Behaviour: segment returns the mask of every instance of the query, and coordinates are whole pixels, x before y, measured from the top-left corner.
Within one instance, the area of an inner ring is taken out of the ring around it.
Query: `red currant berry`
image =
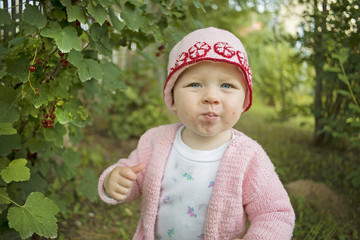
[[[46,114],[45,113],[44,118],[48,118],[49,116],[50,115]]]
[[[81,25],[81,24],[77,19],[75,22],[76,26],[80,27]]]
[[[109,28],[111,25],[110,23],[107,19],[105,22]]]
[[[29,69],[31,72],[35,72],[36,70],[36,66],[35,65],[31,65],[29,68]]]
[[[51,116],[51,119],[55,119],[56,117],[56,115],[55,114],[51,114],[50,118]]]
[[[45,79],[45,82],[48,83],[51,81],[49,79]]]
[[[53,123],[54,123],[54,119],[52,119],[48,122]]]
[[[68,66],[69,64],[69,62],[66,58],[62,65],[64,68]]]
[[[36,88],[36,92],[40,93],[39,92],[39,88]]]
[[[63,57],[64,55],[64,53],[60,51],[58,53],[60,57]]]
[[[165,49],[165,45],[162,45],[158,47],[158,50],[161,51]]]
[[[43,125],[47,123],[48,122],[44,119],[41,121]]]
[[[53,126],[52,123],[48,122],[50,123],[47,123],[47,127],[50,128],[54,127]]]
[[[41,60],[40,59],[36,59],[36,64],[41,64]]]
[[[58,61],[63,62],[66,60],[64,58],[59,58],[61,59]]]

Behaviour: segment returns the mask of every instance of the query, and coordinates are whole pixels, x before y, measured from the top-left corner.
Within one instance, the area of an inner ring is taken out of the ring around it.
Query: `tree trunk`
[[[322,101],[323,86],[323,82],[325,74],[323,68],[325,61],[325,53],[324,40],[326,30],[327,0],[323,0],[322,5],[322,14],[318,7],[318,1],[314,0],[314,18],[315,22],[314,29],[314,44],[313,48],[314,52],[314,63],[316,75],[315,79],[316,83],[315,89],[314,110],[315,124],[313,140],[313,144],[317,146],[326,144],[329,138],[324,132],[320,133],[320,131],[324,129],[324,124],[321,122],[324,117],[324,111]]]

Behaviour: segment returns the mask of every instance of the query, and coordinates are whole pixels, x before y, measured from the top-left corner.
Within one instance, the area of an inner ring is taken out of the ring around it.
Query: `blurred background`
[[[73,110],[82,118],[76,122],[67,115],[73,100],[65,94],[59,94],[38,104],[37,109],[56,100],[56,126],[64,126],[64,131],[58,127],[43,132],[45,145],[41,149],[25,143],[22,149],[32,175],[29,181],[11,187],[18,190],[7,190],[9,195],[21,202],[33,191],[41,191],[61,209],[58,215],[58,239],[130,239],[135,231],[139,217],[141,200],[119,206],[107,206],[99,200],[96,190],[97,178],[106,167],[127,156],[136,147],[138,139],[146,130],[158,125],[177,122],[176,117],[168,111],[162,99],[162,89],[166,76],[167,59],[170,49],[184,36],[195,29],[212,26],[229,30],[240,38],[246,49],[253,74],[254,104],[250,110],[243,115],[235,127],[260,143],[276,166],[276,170],[289,193],[297,217],[293,239],[360,239],[360,43],[360,2],[353,0],[194,0],[148,1],[134,0],[130,1],[116,1],[111,5],[123,26],[111,17],[101,25],[107,32],[98,31],[98,39],[86,14],[83,22],[80,17],[69,20],[69,11],[61,27],[77,25],[78,31],[89,32],[89,46],[83,45],[83,58],[95,59],[101,64],[106,60],[112,64],[104,64],[102,77],[97,78],[90,70],[86,79],[80,73],[80,66],[71,52],[66,55],[70,62],[69,70],[56,76],[52,86],[58,81],[72,87],[64,88],[65,92],[71,93],[85,110]],[[4,208],[0,239],[17,239],[18,235],[8,224],[6,219],[7,207]],[[5,12],[1,12],[3,46],[9,46],[9,31],[15,23],[6,25]],[[10,64],[6,64],[6,53],[2,50],[2,67],[0,85],[7,86],[14,79],[5,77]],[[60,9],[69,8],[64,1],[51,1],[44,7],[44,1],[40,1],[39,6],[43,14],[45,8],[53,5],[55,14]],[[10,160],[18,153],[11,148],[1,151],[1,156]],[[61,46],[51,34],[42,30],[39,38],[53,38],[61,51]],[[55,131],[65,137],[58,139],[47,137],[46,132]],[[13,128],[20,129],[22,119],[14,121]],[[31,121],[39,123],[40,115],[32,114]],[[0,136],[2,146],[8,143],[8,136]],[[50,153],[45,149],[48,143],[55,144]],[[40,234],[33,234],[31,239],[46,239]],[[29,37],[29,34],[22,34],[20,25],[20,32],[16,29],[10,32]],[[0,8],[10,9],[12,3],[4,4]],[[78,33],[79,39],[86,43],[87,38]],[[114,43],[108,47],[105,41],[107,37]],[[23,57],[32,60],[33,55],[25,53]],[[90,49],[95,49],[98,53],[94,58]],[[72,6],[82,5],[77,1],[71,1]],[[27,47],[25,51],[34,52],[34,47]],[[131,16],[123,15],[122,11],[131,12]],[[49,90],[40,88],[40,94]],[[65,82],[74,76],[78,79]],[[14,14],[8,9],[9,15],[13,18]]]

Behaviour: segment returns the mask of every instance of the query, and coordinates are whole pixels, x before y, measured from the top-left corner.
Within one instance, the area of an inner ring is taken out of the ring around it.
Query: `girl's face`
[[[204,137],[215,137],[227,132],[236,124],[244,110],[244,103],[246,91],[246,87],[243,74],[235,65],[219,62],[202,61],[189,68],[182,73],[178,79],[173,89],[174,102],[171,108],[177,115],[180,120],[192,134]]]

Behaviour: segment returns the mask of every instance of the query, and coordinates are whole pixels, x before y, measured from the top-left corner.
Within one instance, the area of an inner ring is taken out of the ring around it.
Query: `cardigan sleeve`
[[[129,192],[126,197],[124,201],[118,201],[108,196],[105,192],[104,185],[103,187],[105,177],[114,169],[119,166],[136,166],[142,162],[147,165],[149,161],[151,154],[151,137],[154,129],[151,129],[145,133],[140,139],[137,148],[131,153],[127,159],[125,158],[121,159],[117,162],[106,169],[103,172],[100,176],[98,183],[98,193],[100,197],[105,203],[112,204],[117,204],[127,202],[139,197],[141,194],[143,184],[146,171],[146,168],[137,174],[137,178],[134,182]]]
[[[248,168],[244,176],[243,193],[243,203],[250,222],[250,226],[244,239],[249,240],[289,240],[291,239],[295,223],[295,214],[288,195],[276,172],[273,165],[263,149],[259,145],[259,147],[249,163]]]

